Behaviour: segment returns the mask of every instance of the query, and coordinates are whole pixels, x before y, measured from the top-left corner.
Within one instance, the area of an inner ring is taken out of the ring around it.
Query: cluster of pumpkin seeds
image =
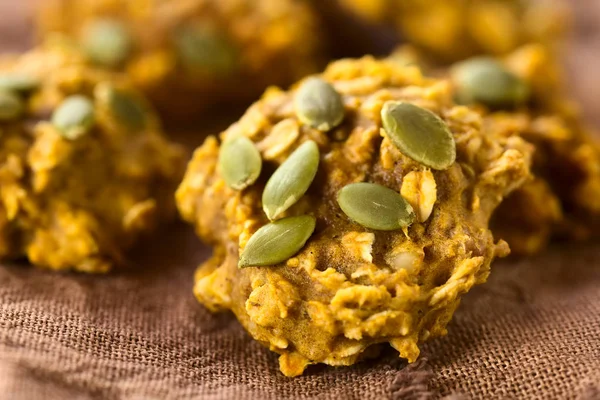
[[[229,74],[237,68],[238,53],[236,48],[223,36],[198,26],[186,25],[174,30],[172,37],[172,41],[176,55],[182,66],[189,71],[208,71],[214,74]],[[80,43],[83,51],[92,62],[103,67],[114,68],[122,66],[134,51],[134,40],[126,25],[120,20],[113,18],[100,18],[89,23],[83,32]]]
[[[269,179],[263,192],[263,210],[271,222],[255,232],[246,245],[238,263],[239,267],[274,265],[289,259],[302,249],[314,231],[317,219],[308,215],[280,218],[282,214],[305,194],[317,173],[320,156],[317,144],[313,141],[309,140],[296,149],[286,161],[282,163]],[[237,136],[226,141],[222,144],[219,155],[219,167],[225,183],[234,190],[242,190],[253,184],[259,178],[262,168],[262,159],[258,150],[251,140],[243,136]]]
[[[445,122],[433,112],[410,103],[398,101],[387,101],[381,109],[382,132],[404,155],[432,169],[441,170],[447,169],[456,161],[456,145],[452,134]],[[359,224],[370,229],[386,231],[408,228],[414,221],[416,216],[412,207],[406,199],[399,193],[382,185],[371,183],[355,183],[346,186],[339,191],[337,199],[339,206],[350,219]]]
[[[263,212],[272,222],[258,229],[249,240],[239,259],[238,267],[275,265],[288,259],[300,251],[314,231],[316,223],[314,216],[280,217],[305,194],[315,178],[319,167],[320,155],[317,144],[310,139],[297,148],[279,167],[268,180],[262,195]],[[409,103],[390,101],[383,106],[381,113],[383,132],[402,153],[427,167],[440,170],[448,168],[456,160],[456,145],[451,132],[442,119],[432,112]],[[340,207],[351,220],[369,229],[388,231],[407,228],[415,219],[415,211],[399,192],[378,184],[362,182],[347,185],[338,192],[337,200]],[[343,122],[345,115],[343,99],[331,84],[319,78],[308,78],[297,90],[294,101],[296,114],[302,123],[314,129],[325,132],[332,130]],[[257,181],[262,169],[262,161],[259,151],[249,138],[237,136],[226,141],[221,147],[219,158],[220,171],[227,185],[234,190],[243,190]]]
[[[26,97],[39,88],[40,82],[35,78],[29,76],[12,73],[0,75],[0,122],[12,121],[20,117],[26,111]]]
[[[138,131],[144,128],[147,122],[147,115],[145,107],[137,97],[126,91],[117,88],[105,81],[97,85],[94,94],[95,100],[83,95],[72,95],[65,98],[54,111],[51,117],[51,123],[65,139],[74,140],[89,132],[96,123],[96,117],[94,101],[106,107],[111,114],[123,127],[131,130]],[[0,76],[0,121],[9,121],[16,120],[25,112],[26,106],[25,101],[26,97],[39,88],[41,84],[39,80],[25,75],[7,74]]]
[[[51,119],[52,124],[65,139],[72,140],[78,139],[88,133],[96,125],[96,105],[107,109],[113,118],[125,129],[132,131],[139,131],[145,128],[147,121],[147,114],[144,106],[137,97],[127,91],[118,88],[107,82],[101,82],[95,88],[93,100],[83,95],[72,95],[65,98],[55,110]]]

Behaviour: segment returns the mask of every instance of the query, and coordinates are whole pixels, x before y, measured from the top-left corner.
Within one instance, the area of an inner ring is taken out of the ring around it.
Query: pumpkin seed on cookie
[[[279,167],[273,174],[267,183],[262,196],[263,209],[265,213],[270,220],[276,219],[303,196],[308,189],[315,177],[318,169],[320,154],[317,144],[313,141],[307,141],[295,150]]]
[[[254,183],[260,175],[262,167],[262,161],[260,153],[252,141],[248,138],[244,136],[238,136],[224,142],[219,153],[219,165],[222,176],[228,186],[235,190],[242,190]]]
[[[405,155],[424,165],[437,170],[444,170],[454,163],[456,156],[456,145],[452,134],[445,122],[433,112],[410,103],[395,101],[390,101],[384,104],[381,113],[382,122],[385,133],[396,147]]]
[[[398,193],[393,190],[378,184],[361,182],[350,184],[344,187],[338,192],[337,199],[339,206],[350,219],[364,227],[376,230],[388,231],[400,229],[408,227],[415,220],[415,213],[409,203]]]
[[[316,224],[316,219],[311,216],[298,216],[285,218],[268,224],[256,231],[248,241],[240,257],[238,267],[241,268],[252,266],[264,266],[275,265],[283,262],[292,257],[302,249],[314,231]]]
[[[299,88],[295,96],[295,107],[297,115],[301,122],[318,130],[323,131],[328,131],[336,127],[343,121],[345,113],[344,105],[341,96],[331,84],[319,78],[314,77],[306,80]]]

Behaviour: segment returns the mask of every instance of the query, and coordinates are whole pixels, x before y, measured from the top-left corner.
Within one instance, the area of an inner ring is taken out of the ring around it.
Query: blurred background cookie
[[[41,2],[38,17],[40,37],[45,38],[58,33],[73,41],[94,64],[127,73],[132,81],[146,94],[165,116],[178,119],[198,119],[203,111],[225,106],[231,103],[246,104],[253,100],[270,84],[286,85],[301,77],[318,69],[323,56],[317,16],[305,0],[96,0],[52,0]]]
[[[524,44],[532,41],[552,45],[563,38],[569,22],[569,9],[563,0],[336,0],[341,9],[370,24],[371,29],[387,30],[401,40],[412,44],[430,58],[438,62],[447,62],[459,60],[477,54],[487,54],[500,55],[505,54]]]
[[[83,272],[105,272],[113,266],[126,264],[125,252],[142,234],[152,231],[157,224],[174,218],[174,191],[183,171],[186,155],[181,147],[167,140],[151,107],[124,77],[90,67],[78,53],[59,46],[45,45],[18,56],[9,56],[0,60],[0,259],[26,259],[34,265],[55,270],[75,270]]]

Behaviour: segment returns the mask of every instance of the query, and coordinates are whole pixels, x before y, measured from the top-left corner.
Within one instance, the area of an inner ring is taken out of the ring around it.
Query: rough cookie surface
[[[560,0],[338,0],[342,7],[369,21],[391,27],[399,33],[405,41],[416,46],[432,59],[438,62],[447,62],[461,59],[477,54],[505,54],[528,42],[535,41],[551,44],[561,37],[569,19],[569,11],[564,1]]]
[[[48,46],[33,50],[20,56],[0,61],[0,79],[17,76],[36,79],[38,86],[29,93],[18,93],[25,108],[18,117],[0,121],[0,259],[16,259],[26,257],[33,265],[56,270],[72,269],[85,272],[105,272],[113,265],[125,262],[124,252],[139,235],[152,229],[155,224],[174,215],[173,193],[184,169],[185,154],[181,148],[165,139],[153,113],[121,77],[92,69],[76,55],[58,47]],[[67,139],[51,121],[53,114],[67,96],[83,95],[94,105],[96,122],[88,132],[76,138]],[[135,128],[126,126],[98,91],[100,86],[117,90],[144,108]]]
[[[301,123],[295,113],[293,102],[297,87],[288,92],[272,88],[236,123],[221,134],[221,141],[238,135],[249,137],[261,152],[264,162],[262,175],[255,184],[242,191],[234,191],[225,184],[218,165],[219,139],[210,136],[196,152],[176,196],[179,210],[184,219],[194,224],[200,237],[214,246],[214,255],[196,272],[194,292],[200,302],[213,311],[230,309],[253,337],[280,355],[280,371],[289,376],[300,375],[309,364],[350,365],[365,357],[376,355],[379,343],[390,343],[402,357],[414,362],[419,353],[418,344],[428,338],[446,334],[446,327],[463,295],[474,285],[486,282],[493,257],[508,255],[508,246],[502,241],[495,243],[487,224],[491,215],[502,199],[529,179],[531,147],[518,136],[502,135],[487,125],[478,112],[454,104],[448,81],[424,78],[418,68],[366,57],[358,60],[341,60],[330,65],[320,77],[332,84],[342,96],[345,109],[345,121],[331,132],[321,132]],[[315,180],[304,197],[288,210],[284,216],[313,215],[317,220],[316,230],[303,249],[292,258],[278,265],[238,269],[239,255],[254,232],[268,222],[262,210],[261,195],[268,176],[305,140],[314,140],[320,148],[321,163]],[[457,160],[447,170],[431,170],[402,154],[381,129],[381,108],[389,100],[402,100],[433,111],[447,123],[456,142]],[[417,217],[409,229],[389,232],[371,230],[352,222],[337,205],[336,196],[341,188],[356,181],[377,183],[401,193],[412,205]]]
[[[251,101],[270,84],[286,85],[319,68],[320,53],[316,17],[307,3],[301,0],[132,0],[50,0],[45,2],[39,17],[41,35],[46,37],[57,31],[66,34],[84,47],[91,41],[94,50],[97,44],[90,37],[99,22],[116,23],[129,43],[102,43],[103,46],[117,46],[123,54],[122,59],[107,58],[102,52],[100,56],[114,68],[127,72],[134,83],[164,112],[174,117],[189,117],[205,106],[238,100]]]

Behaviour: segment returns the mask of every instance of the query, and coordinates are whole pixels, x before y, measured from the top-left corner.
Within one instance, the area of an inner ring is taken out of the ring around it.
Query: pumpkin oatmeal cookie
[[[562,0],[336,0],[342,9],[356,16],[372,23],[375,29],[387,28],[394,32],[404,41],[414,45],[429,58],[437,62],[447,63],[477,54],[488,54],[499,55],[508,53],[520,46],[533,41],[553,45],[562,37],[570,18],[567,3]]]
[[[280,370],[287,376],[301,375],[309,364],[350,365],[365,357],[376,356],[381,344],[388,343],[412,363],[419,355],[419,343],[446,333],[446,327],[462,297],[473,285],[486,282],[493,258],[507,255],[510,250],[504,241],[495,242],[487,222],[500,202],[530,178],[529,167],[532,147],[518,136],[500,135],[474,110],[454,103],[448,81],[424,77],[418,68],[368,57],[334,62],[323,74],[307,78],[288,91],[272,88],[220,137],[210,137],[196,151],[175,197],[182,217],[194,225],[200,237],[214,247],[214,255],[196,271],[194,292],[199,301],[211,310],[232,310],[250,335],[280,355]]]
[[[27,258],[33,265],[54,270],[72,269],[84,272],[105,272],[115,264],[124,264],[124,252],[141,234],[150,230],[158,222],[174,216],[173,194],[184,169],[185,155],[181,148],[165,140],[154,114],[145,102],[122,77],[90,68],[79,56],[60,47],[44,46],[21,55],[0,60],[0,259]]]
[[[271,84],[286,85],[319,68],[320,46],[316,17],[307,3],[300,0],[46,0],[39,15],[39,24],[42,38],[58,32],[67,35],[98,65],[126,72],[134,84],[143,91],[158,108],[168,116],[178,118],[192,118],[207,107],[233,101],[244,102],[252,100]]]
[[[455,94],[457,98],[479,110],[485,124],[499,136],[519,136],[535,146],[532,170],[535,178],[508,197],[495,214],[491,226],[496,237],[506,240],[515,254],[530,254],[542,250],[552,238],[586,238],[598,232],[600,212],[600,148],[593,134],[583,121],[576,104],[571,100],[566,88],[564,73],[555,56],[544,45],[532,44],[523,47],[501,59],[479,57],[465,60],[444,71],[431,70],[432,74],[450,76]],[[402,49],[399,54],[411,54]]]

